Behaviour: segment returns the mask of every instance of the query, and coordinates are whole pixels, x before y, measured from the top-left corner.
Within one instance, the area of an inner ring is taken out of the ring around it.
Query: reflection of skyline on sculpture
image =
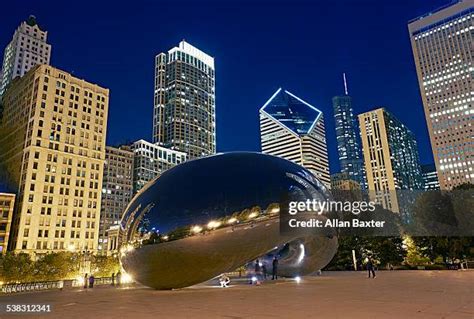
[[[213,156],[184,163],[167,171],[145,187],[126,209],[121,225],[121,239],[127,243],[122,251],[122,262],[126,271],[143,284],[159,289],[166,289],[184,287],[210,279],[224,272],[232,271],[250,261],[289,243],[282,257],[281,267],[282,275],[307,274],[320,269],[333,257],[337,244],[336,238],[317,237],[300,233],[280,234],[279,209],[287,199],[315,198],[323,199],[329,196],[324,186],[308,171],[293,163],[276,157],[254,153],[230,153]],[[300,260],[300,246],[307,246],[304,260]]]

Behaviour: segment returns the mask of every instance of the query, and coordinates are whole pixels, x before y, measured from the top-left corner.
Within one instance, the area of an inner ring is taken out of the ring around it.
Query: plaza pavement
[[[324,272],[322,276],[312,277],[304,277],[299,284],[292,280],[268,281],[259,286],[240,283],[224,289],[213,286],[208,283],[174,291],[157,291],[138,286],[125,288],[99,287],[85,291],[83,289],[29,293],[0,296],[0,304],[38,304],[51,303],[52,313],[44,315],[8,315],[0,312],[0,318],[185,318],[346,318],[354,319],[361,318],[474,318],[474,271],[380,271],[376,279],[366,279],[366,272]]]

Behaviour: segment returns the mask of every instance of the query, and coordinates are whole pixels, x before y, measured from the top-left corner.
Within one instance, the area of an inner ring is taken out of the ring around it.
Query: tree
[[[359,268],[364,264],[366,257],[370,255],[378,262],[381,267],[383,267],[389,264],[394,265],[400,265],[406,255],[401,238],[397,237],[379,237],[343,236],[338,238],[339,242],[339,247],[335,256],[327,268],[337,270],[353,270],[353,263],[352,250],[355,250],[357,264]]]
[[[91,269],[92,273],[97,277],[110,277],[113,273],[117,273],[120,269],[119,261],[117,257],[96,255],[92,258]]]
[[[1,280],[5,282],[5,283],[31,281],[33,277],[33,264],[29,254],[22,253],[7,252],[0,257],[0,274]]]
[[[404,250],[402,238],[398,237],[374,237],[372,238],[368,238],[369,243],[368,248],[372,250],[374,254],[374,258],[379,261],[381,266],[394,265],[398,265],[402,263],[406,255],[406,251]]]
[[[474,185],[469,183],[468,183],[457,186],[450,193],[451,200],[452,204],[453,213],[458,222],[458,231],[457,235],[462,236],[474,236]]]
[[[428,264],[431,260],[423,255],[413,239],[409,236],[404,236],[403,241],[405,248],[407,252],[406,259],[406,263],[411,266],[419,266]]]
[[[50,281],[66,279],[71,279],[77,277],[79,273],[80,256],[77,254],[69,252],[56,252],[52,253],[49,253],[43,256],[36,260],[34,264],[34,280],[37,281],[39,280]]]
[[[450,237],[444,236],[442,237],[413,237],[414,242],[422,254],[427,257],[433,262],[441,257],[442,261],[446,263],[456,259],[466,259],[474,257],[474,253],[473,249],[474,245],[474,237]]]

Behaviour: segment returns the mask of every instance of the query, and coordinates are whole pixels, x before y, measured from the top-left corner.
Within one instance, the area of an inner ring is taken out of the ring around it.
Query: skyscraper
[[[360,184],[362,189],[365,189],[365,179],[363,159],[360,150],[360,142],[358,124],[352,106],[352,98],[348,94],[346,78],[343,74],[344,81],[345,95],[341,96],[336,96],[332,99],[335,123],[336,135],[338,152],[340,167],[342,173],[347,173],[349,179],[355,180]]]
[[[424,187],[420,166],[417,145],[415,138],[412,132],[394,116],[383,108],[379,108],[359,115],[359,123],[361,131],[361,135],[366,172],[367,186],[371,199],[379,203],[385,208],[389,209],[395,212],[400,212],[396,191],[405,189],[412,190],[422,190]]]
[[[260,109],[260,131],[262,152],[268,154],[281,157],[294,162],[312,171],[317,178],[328,187],[330,188],[330,182],[328,155],[326,144],[324,120],[323,113],[318,109],[289,92],[280,88],[274,94]]]
[[[331,175],[331,193],[333,196],[334,200],[343,201],[361,201],[363,197],[361,186],[359,182],[349,178],[349,174],[346,172],[341,172],[337,173]]]
[[[174,166],[186,161],[187,157],[186,153],[168,149],[152,143],[143,140],[139,140],[130,145],[134,155],[133,180],[133,192],[134,194],[141,190],[147,183],[168,169]]]
[[[8,244],[10,236],[12,220],[14,204],[15,202],[15,194],[7,193],[3,193],[0,188],[0,255],[6,252],[8,248]]]
[[[9,172],[9,181],[17,191],[17,198],[12,229],[11,246],[13,250],[39,254],[60,250],[93,251],[97,250],[105,145],[109,90],[74,77],[67,73],[46,65],[38,65],[20,78],[15,78],[11,83],[3,98],[5,108],[0,137],[0,160]]]
[[[214,58],[194,47],[183,40],[175,47],[165,53],[158,54],[155,59],[155,79],[153,127],[153,143],[157,143],[161,146],[186,153],[189,159],[215,154],[216,150],[215,97],[215,79]]]
[[[108,231],[110,227],[119,224],[122,214],[126,207],[132,199],[133,191],[133,153],[129,146],[114,147],[106,146],[105,151],[105,159],[103,181],[101,204],[101,210],[98,245],[98,251],[102,253],[108,253]]]
[[[424,182],[424,188],[426,191],[439,190],[440,186],[437,174],[436,168],[434,164],[427,164],[421,166],[421,169]]]
[[[2,96],[8,84],[17,76],[22,76],[37,64],[50,64],[51,46],[47,42],[47,31],[42,30],[37,23],[35,16],[30,16],[27,21],[21,23],[15,32],[11,41],[7,46],[4,51],[1,80],[0,85],[0,97]]]
[[[473,140],[474,114],[473,104],[474,98],[474,83],[472,79],[474,75],[473,50],[474,0],[463,0],[439,9],[409,22],[409,32],[428,129],[435,163],[438,174],[441,189],[449,189],[464,183],[474,183],[474,144]]]

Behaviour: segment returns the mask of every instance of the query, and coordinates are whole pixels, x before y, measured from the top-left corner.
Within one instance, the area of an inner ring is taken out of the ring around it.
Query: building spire
[[[345,73],[343,73],[343,77],[344,87],[345,95],[348,95],[348,91],[346,77]]]

